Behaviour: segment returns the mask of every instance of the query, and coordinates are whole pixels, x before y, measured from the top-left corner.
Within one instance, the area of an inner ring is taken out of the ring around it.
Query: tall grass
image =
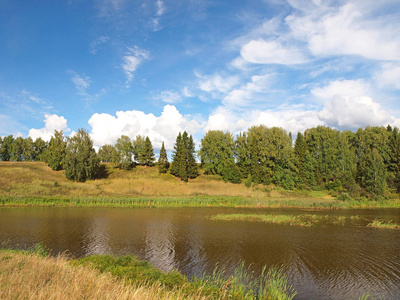
[[[384,229],[400,229],[400,225],[395,223],[394,222],[390,220],[391,221],[385,221],[377,219],[374,220],[366,226],[368,226],[368,227]]]
[[[117,257],[107,256],[93,256],[76,260],[61,255],[54,257],[43,255],[43,247],[38,245],[34,251],[0,250],[0,298],[11,299],[125,299],[280,299],[284,300],[293,298],[296,294],[292,287],[288,285],[288,279],[279,268],[263,269],[261,275],[255,277],[248,267],[243,263],[235,270],[233,275],[227,276],[223,270],[216,268],[212,274],[197,278],[189,279],[176,271],[165,273],[156,269],[147,262],[137,260],[132,256]]]

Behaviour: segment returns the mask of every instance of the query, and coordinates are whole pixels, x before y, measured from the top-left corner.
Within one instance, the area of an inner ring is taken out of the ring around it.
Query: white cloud
[[[287,65],[298,64],[306,62],[307,60],[303,53],[300,50],[293,46],[285,46],[277,40],[273,40],[267,41],[261,38],[256,40],[252,40],[243,46],[240,52],[242,58],[246,61],[251,63],[260,64],[280,64]]]
[[[65,132],[69,132],[70,130],[67,125],[67,121],[63,116],[59,116],[55,114],[51,114],[53,115],[45,115],[45,127],[40,129],[33,129],[33,128],[29,130],[29,136],[34,140],[39,137],[46,141],[49,141],[54,134],[55,129],[56,130],[61,131],[59,130],[63,130],[64,134]]]
[[[228,94],[223,100],[223,104],[229,107],[243,107],[248,105],[257,101],[256,93],[267,93],[270,87],[273,74],[265,74],[263,75],[253,75],[250,82],[243,86],[238,89],[235,89],[228,93]]]
[[[353,129],[363,128],[368,125],[375,126],[385,126],[389,124],[399,126],[400,120],[391,115],[386,111],[381,108],[380,104],[375,102],[370,98],[365,96],[361,97],[345,97],[337,95],[331,100],[326,103],[322,111],[318,114],[319,118],[325,122],[329,126],[344,129]]]
[[[149,136],[155,149],[160,149],[163,141],[167,150],[172,150],[178,133],[186,130],[190,134],[195,134],[202,126],[196,119],[185,117],[177,110],[175,106],[170,105],[166,105],[160,117],[157,117],[152,114],[146,114],[141,111],[117,111],[116,117],[108,114],[95,114],[90,118],[89,123],[92,128],[91,136],[94,142],[94,145],[99,147],[105,144],[115,144],[116,140],[122,135],[126,135],[133,139],[138,135]]]
[[[322,4],[310,6],[301,12],[294,13],[286,18],[286,22],[290,29],[293,37],[306,42],[310,50],[315,56],[322,57],[342,55],[359,55],[368,59],[383,60],[400,60],[400,32],[398,29],[400,25],[398,17],[390,18],[390,14],[385,18],[380,18],[373,14],[384,8],[384,2],[353,1],[340,7],[333,7],[323,6]],[[300,6],[295,6],[298,10]]]
[[[159,98],[164,102],[166,103],[173,104],[177,103],[182,101],[182,95],[174,91],[162,91],[160,94]]]
[[[107,36],[100,36],[91,42],[89,47],[90,49],[90,53],[92,54],[96,54],[100,45],[107,43],[109,41],[109,37]]]
[[[364,96],[368,94],[369,88],[368,84],[361,80],[335,80],[323,87],[318,87],[311,90],[311,94],[316,97],[317,101],[325,103],[325,101],[330,100],[337,95],[349,97],[359,97]]]
[[[375,78],[380,86],[383,87],[388,87],[400,90],[400,64],[396,63],[382,63],[381,65],[381,69],[375,74]]]
[[[165,5],[162,0],[157,0],[156,3],[156,16],[162,16],[164,14],[165,10]]]
[[[89,88],[91,81],[90,82],[90,77],[84,74],[80,75],[76,74],[74,74],[71,79],[75,86],[79,95],[87,95],[87,94],[86,90]]]
[[[239,79],[238,76],[230,76],[222,77],[220,74],[216,73],[212,75],[201,75],[197,73],[196,74],[196,75],[199,79],[199,86],[200,90],[211,93],[216,92],[222,93],[226,93],[239,83]]]
[[[136,46],[132,48],[128,48],[128,50],[123,58],[122,70],[123,69],[124,71],[127,79],[126,81],[126,85],[129,89],[129,85],[132,80],[133,80],[134,74],[137,69],[141,63],[145,60],[149,59],[149,52],[141,49]]]

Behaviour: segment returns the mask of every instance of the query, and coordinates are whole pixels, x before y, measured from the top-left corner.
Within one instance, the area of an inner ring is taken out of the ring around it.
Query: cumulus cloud
[[[298,64],[306,62],[306,58],[300,50],[293,46],[285,46],[277,40],[270,40],[268,41],[260,38],[256,40],[252,40],[243,46],[240,52],[242,58],[246,61],[251,63],[260,64],[280,64],[287,65]]]
[[[289,27],[294,38],[306,42],[310,51],[316,56],[323,57],[338,55],[359,55],[368,59],[383,60],[400,60],[400,45],[399,18],[394,16],[388,23],[388,17],[384,18],[374,17],[370,16],[379,13],[379,9],[384,9],[385,2],[377,3],[366,1],[360,1],[348,3],[339,7],[329,6],[322,2],[318,2],[314,1],[312,5],[287,17],[285,22]],[[296,9],[300,10],[299,5],[293,5]],[[293,4],[299,1],[292,1]]]
[[[209,130],[217,130],[228,131],[236,134],[242,131],[245,131],[252,126],[260,125],[264,125],[268,127],[281,127],[288,131],[293,133],[302,132],[309,128],[324,124],[324,122],[318,118],[318,111],[299,109],[266,110],[264,111],[256,110],[250,111],[244,115],[239,115],[228,109],[222,108],[218,108],[216,112],[210,116],[206,125],[203,131],[206,132]]]
[[[312,89],[311,93],[318,101],[323,102],[330,100],[337,95],[349,97],[358,97],[363,96],[368,94],[369,90],[369,85],[362,80],[335,80],[322,87],[317,87]]]
[[[317,116],[329,126],[344,129],[355,129],[362,128],[368,125],[385,126],[389,124],[399,126],[400,120],[391,115],[381,107],[379,103],[375,102],[370,98],[365,96],[359,97],[344,97],[337,94],[334,98],[326,103],[322,111],[321,110]]]
[[[133,139],[138,135],[149,136],[155,149],[160,149],[163,141],[167,150],[172,150],[178,133],[186,130],[190,134],[195,134],[203,125],[194,118],[190,118],[184,116],[177,110],[175,106],[170,105],[166,105],[159,117],[152,114],[146,114],[141,111],[118,111],[115,116],[107,114],[95,114],[90,118],[89,123],[92,128],[91,135],[95,146],[99,147],[106,144],[115,144],[116,140],[122,135],[126,135]]]
[[[129,47],[123,59],[122,69],[124,70],[126,77],[126,85],[129,89],[129,85],[132,80],[133,80],[134,74],[137,69],[141,63],[145,60],[149,59],[149,52],[140,48],[136,46],[132,48]]]
[[[63,116],[59,116],[55,114],[51,114],[53,115],[45,115],[45,127],[40,129],[33,129],[33,128],[29,130],[29,136],[34,140],[39,137],[46,141],[49,141],[54,134],[55,129],[56,130],[61,131],[59,130],[63,130],[64,134],[65,132],[69,132],[70,130],[67,125],[67,121]]]

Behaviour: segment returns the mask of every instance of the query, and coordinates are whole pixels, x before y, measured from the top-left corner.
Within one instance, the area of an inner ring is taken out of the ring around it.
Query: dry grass
[[[193,295],[189,297],[178,290],[168,290],[162,287],[158,284],[145,284],[137,286],[119,281],[107,273],[100,274],[99,272],[89,267],[77,266],[72,266],[67,258],[62,256],[56,257],[41,257],[32,254],[28,255],[6,251],[0,251],[0,299],[150,299],[205,299],[204,297]]]
[[[88,181],[84,183],[77,183],[69,181],[65,178],[63,171],[53,171],[43,162],[0,162],[0,195],[7,196],[40,197],[45,196],[82,197],[99,196],[114,196],[171,197],[212,196],[235,196],[251,198],[261,198],[270,196],[270,191],[256,188],[248,188],[243,184],[224,183],[219,177],[202,175],[188,183],[183,182],[169,174],[159,174],[157,169],[153,167],[138,167],[129,171],[119,170],[108,164],[104,164],[104,178]],[[279,197],[279,192],[274,192],[274,197]]]

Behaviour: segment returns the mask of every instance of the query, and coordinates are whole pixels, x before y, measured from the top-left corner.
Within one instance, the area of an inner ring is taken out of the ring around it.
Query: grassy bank
[[[0,299],[7,299],[115,299],[292,299],[296,294],[288,284],[286,276],[278,269],[263,270],[261,276],[255,278],[251,272],[242,265],[229,277],[225,276],[224,272],[216,270],[213,274],[199,278],[189,279],[177,272],[164,273],[156,269],[146,262],[140,261],[131,256],[120,257],[104,256],[93,256],[81,259],[71,259],[64,256],[51,257],[45,255],[40,246],[38,251],[24,251],[0,250]]]
[[[63,171],[52,171],[44,162],[0,162],[0,206],[93,206],[116,207],[191,207],[202,206],[251,207],[288,207],[311,208],[347,208],[400,207],[400,199],[375,201],[365,199],[340,201],[331,196],[325,191],[285,191],[272,186],[258,186],[246,187],[244,183],[240,184],[225,183],[219,176],[202,175],[186,184],[169,174],[159,174],[156,168],[147,167],[138,167],[132,170],[128,171],[118,169],[109,164],[102,164],[101,169],[101,178],[81,183],[68,181],[65,177]]]

